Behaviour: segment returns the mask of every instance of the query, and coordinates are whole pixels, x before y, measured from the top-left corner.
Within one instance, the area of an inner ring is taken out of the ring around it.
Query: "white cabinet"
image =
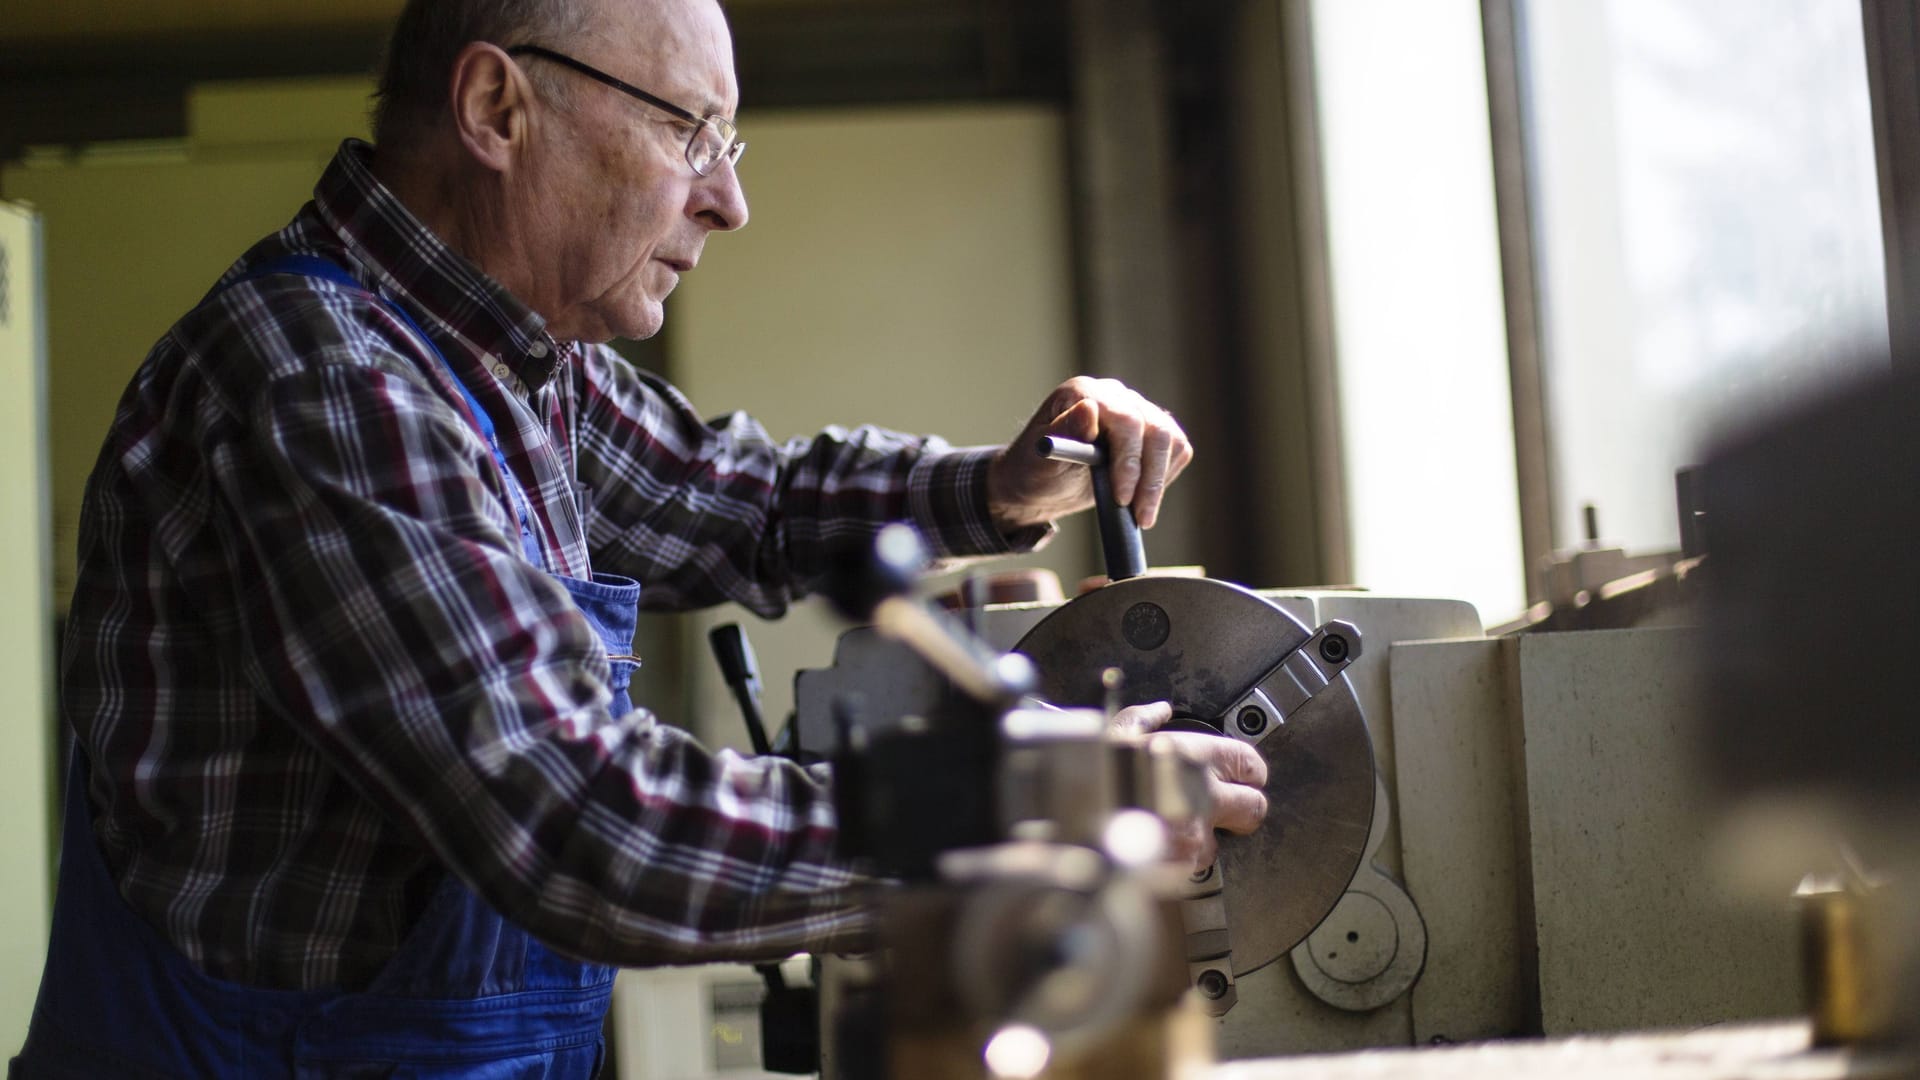
[[[53,810],[52,610],[45,383],[46,351],[44,281],[39,218],[29,207],[0,201],[0,554],[0,736],[0,862],[0,1033],[0,1055],[10,1054],[23,1041],[43,965],[50,914],[51,828],[57,817]]]

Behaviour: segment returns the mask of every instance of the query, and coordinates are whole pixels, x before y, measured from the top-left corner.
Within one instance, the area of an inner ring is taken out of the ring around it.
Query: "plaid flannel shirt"
[[[941,555],[990,554],[1039,539],[998,535],[985,513],[986,452],[865,427],[781,444],[744,415],[705,422],[678,392],[602,347],[552,340],[541,318],[439,241],[369,171],[370,147],[346,143],[293,223],[254,247],[154,348],[126,391],[88,487],[81,526],[79,575],[62,653],[62,708],[89,760],[96,835],[127,901],[193,962],[219,977],[282,988],[362,987],[401,942],[444,869],[556,949],[609,963],[641,964],[784,954],[837,938],[862,918],[844,891],[854,875],[831,854],[836,825],[825,772],[707,749],[644,710],[610,716],[605,651],[563,590],[524,557],[516,519],[488,447],[467,423],[435,357],[391,309],[367,293],[291,274],[243,280],[250,266],[290,252],[322,255],[413,317],[491,416],[508,463],[529,498],[546,569],[579,579],[599,570],[640,579],[646,609],[684,609],[732,600],[774,616],[822,570],[830,547],[893,520],[914,521]]]

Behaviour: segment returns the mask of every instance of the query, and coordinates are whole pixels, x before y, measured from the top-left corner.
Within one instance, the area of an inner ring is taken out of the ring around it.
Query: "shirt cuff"
[[[1053,536],[1057,528],[1051,523],[1025,527],[1004,534],[992,521],[988,500],[988,467],[1001,448],[990,446],[928,452],[915,462],[909,474],[909,507],[912,519],[936,558],[946,558],[1024,553],[1037,549]]]

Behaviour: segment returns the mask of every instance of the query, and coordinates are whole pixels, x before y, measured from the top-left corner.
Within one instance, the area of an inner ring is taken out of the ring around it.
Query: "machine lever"
[[[818,1070],[817,993],[813,988],[789,986],[778,963],[762,963],[753,965],[768,989],[761,1006],[763,1064],[768,1071],[804,1075]],[[725,680],[740,707],[755,754],[766,755],[773,753],[764,725],[760,699],[761,683],[756,656],[741,626],[732,622],[710,629],[709,642]]]
[[[712,628],[709,633],[709,642],[725,680],[741,709],[754,751],[759,755],[767,755],[773,752],[765,729],[759,697],[761,685],[756,658],[744,632],[738,624],[729,623]]]
[[[1035,448],[1041,457],[1080,463],[1089,467],[1095,496],[1095,509],[1109,581],[1118,581],[1141,576],[1146,572],[1146,562],[1141,533],[1130,506],[1117,505],[1112,487],[1109,457],[1105,437],[1100,435],[1093,444],[1056,436],[1042,436]]]

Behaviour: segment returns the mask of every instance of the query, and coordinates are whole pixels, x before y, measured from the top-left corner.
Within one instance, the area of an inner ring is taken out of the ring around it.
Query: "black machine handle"
[[[1093,444],[1056,436],[1042,436],[1035,447],[1042,457],[1079,463],[1089,467],[1095,499],[1095,507],[1108,579],[1117,581],[1140,576],[1145,573],[1147,565],[1141,533],[1130,506],[1119,506],[1114,497],[1111,478],[1111,466],[1105,437],[1101,436]]]
[[[764,725],[759,697],[761,684],[756,657],[739,624],[729,623],[712,628],[709,633],[709,641],[723,676],[741,709],[755,754],[767,755],[773,752]]]
[[[761,1006],[762,1051],[763,1065],[768,1071],[790,1074],[809,1074],[818,1071],[820,1054],[817,1025],[818,1003],[815,988],[788,986],[778,962],[753,965],[768,989]],[[710,629],[709,643],[724,678],[741,709],[755,753],[762,756],[773,753],[764,725],[760,699],[761,683],[756,656],[741,626],[730,622]]]

